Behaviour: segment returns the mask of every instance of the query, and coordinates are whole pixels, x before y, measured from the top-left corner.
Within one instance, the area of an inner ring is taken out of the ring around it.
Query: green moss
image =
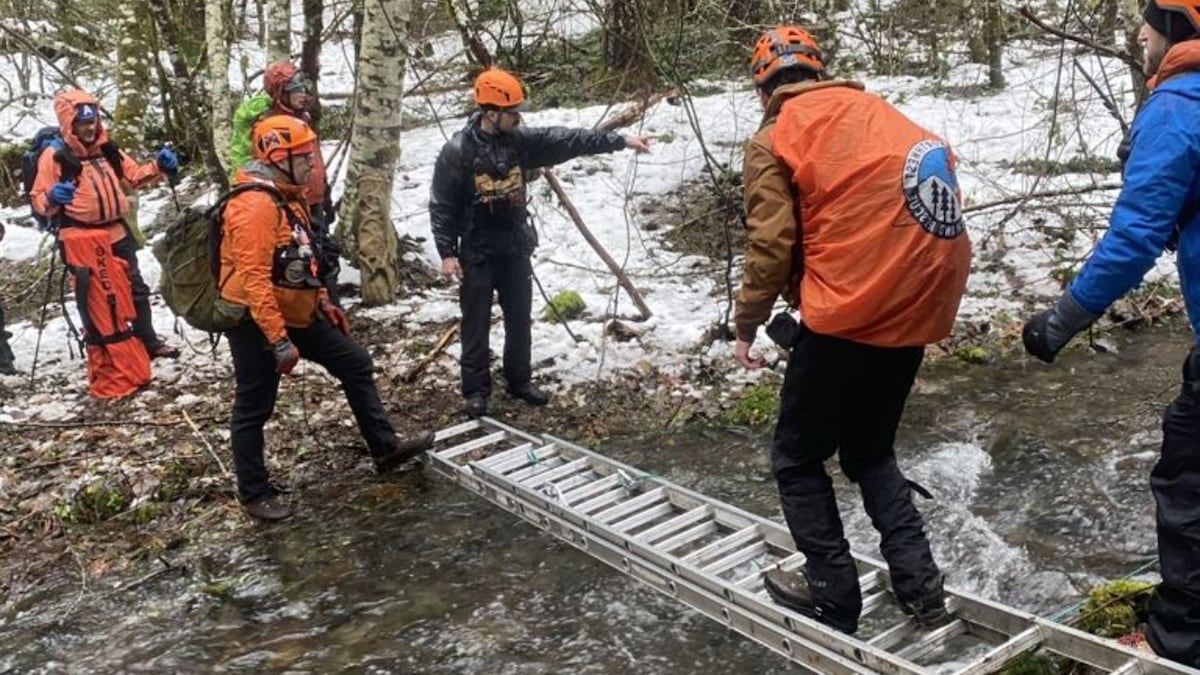
[[[988,363],[991,359],[989,352],[986,348],[979,346],[963,346],[955,349],[953,353],[956,358],[969,363],[982,365]]]
[[[1020,655],[1010,663],[997,672],[1001,675],[1062,675],[1070,671],[1070,662],[1064,659],[1043,653],[1026,653]]]
[[[554,295],[542,313],[543,320],[550,322],[558,320],[560,316],[564,319],[575,319],[582,315],[587,306],[578,292],[573,290],[563,290]]]
[[[112,474],[96,477],[79,489],[70,502],[56,505],[55,514],[62,520],[75,523],[98,523],[109,519],[126,510],[133,500],[133,493],[127,479],[121,475]]]
[[[157,520],[167,512],[167,504],[160,502],[145,502],[137,507],[133,513],[134,521],[139,524],[147,524]]]
[[[171,502],[186,496],[189,489],[190,478],[198,473],[195,467],[187,463],[178,461],[168,463],[164,468],[164,472],[159,484],[154,492],[153,499],[162,502]]]
[[[1144,581],[1120,579],[1092,588],[1088,594],[1088,600],[1080,612],[1077,625],[1087,632],[1104,637],[1115,638],[1135,631],[1140,628],[1139,614],[1143,614],[1154,586]]]
[[[728,424],[751,426],[759,426],[773,419],[778,410],[780,403],[778,383],[769,381],[761,381],[746,389],[742,397],[732,409],[725,414],[723,421]]]

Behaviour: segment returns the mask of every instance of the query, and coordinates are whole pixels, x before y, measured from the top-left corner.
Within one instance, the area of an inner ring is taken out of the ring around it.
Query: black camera
[[[800,324],[789,312],[781,312],[772,317],[766,328],[766,333],[771,340],[780,347],[786,350],[792,349],[799,342],[800,332]]]

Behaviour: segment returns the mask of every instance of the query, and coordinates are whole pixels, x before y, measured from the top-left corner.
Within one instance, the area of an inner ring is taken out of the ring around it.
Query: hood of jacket
[[[83,157],[94,155],[99,147],[107,141],[107,133],[100,115],[98,101],[85,91],[78,89],[63,91],[54,98],[54,108],[62,137],[71,148],[78,156]],[[85,145],[74,133],[73,128],[78,108],[82,104],[89,104],[97,107],[97,134],[95,140],[90,144]]]

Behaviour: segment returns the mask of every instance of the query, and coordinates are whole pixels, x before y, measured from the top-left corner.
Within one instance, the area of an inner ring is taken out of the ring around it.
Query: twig
[[[100,420],[69,422],[44,422],[22,421],[8,421],[0,420],[0,427],[66,429],[114,426],[140,426],[171,427],[176,426],[181,422],[177,419],[168,421],[146,420]],[[201,421],[218,421],[221,416],[206,416],[195,418]]]
[[[1089,48],[1106,55],[1117,59],[1136,69],[1140,69],[1142,65],[1127,53],[1098,43],[1083,37],[1072,34],[1064,30],[1055,28],[1045,23],[1033,13],[1029,7],[1022,7],[1017,11],[1021,16],[1042,30],[1063,39]]]
[[[221,461],[211,445],[198,428],[189,415],[185,408],[182,412],[183,417],[194,433],[202,442],[204,446],[219,468],[223,476],[228,477],[229,473]]]
[[[460,322],[456,322],[443,332],[439,339],[432,349],[417,363],[407,372],[402,377],[403,382],[411,382],[431,363],[442,353],[460,327]]]
[[[1119,183],[1104,183],[1096,185],[1076,188],[1069,188],[1029,193],[985,203],[968,206],[963,208],[963,213],[971,213],[1030,200],[1036,199],[1084,194],[1097,191],[1117,190],[1123,186]]]

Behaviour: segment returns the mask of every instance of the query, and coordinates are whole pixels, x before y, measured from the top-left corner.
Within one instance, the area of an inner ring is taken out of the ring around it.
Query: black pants
[[[1195,668],[1200,668],[1200,351],[1193,348],[1183,366],[1183,385],[1177,398],[1166,408],[1163,419],[1163,439],[1161,455],[1150,475],[1151,490],[1156,500],[1157,537],[1162,579],[1151,601],[1147,637],[1155,653]]]
[[[234,364],[236,393],[230,421],[231,440],[238,482],[239,496],[243,504],[267,496],[270,492],[263,455],[264,445],[263,427],[273,413],[280,379],[270,345],[256,323],[248,320],[226,332]],[[378,457],[391,451],[397,442],[394,429],[384,411],[374,379],[372,358],[362,347],[324,320],[317,320],[305,328],[287,328],[288,335],[305,359],[318,363],[339,380],[360,431],[373,455]]]
[[[124,238],[112,244],[112,253],[127,263],[131,287],[131,293],[136,315],[133,325],[133,332],[143,343],[148,349],[152,349],[158,345],[158,338],[153,325],[150,301],[150,290],[140,272],[137,257],[137,245],[132,235],[127,234]]]
[[[5,329],[6,319],[4,307],[2,298],[0,301],[0,367],[12,368],[15,357],[7,340],[13,335]]]
[[[902,604],[941,603],[942,578],[932,556],[921,515],[913,503],[911,487],[896,465],[893,445],[902,412],[924,354],[924,347],[882,348],[818,334],[801,325],[799,341],[791,351],[781,395],[781,408],[772,451],[773,470],[779,486],[784,515],[799,551],[806,555],[806,568],[815,601],[846,621],[856,620],[861,611],[861,597],[856,569],[844,533],[831,481],[823,464],[836,453],[846,477],[860,486],[865,509],[881,536],[881,551],[888,564],[894,591]]]
[[[461,362],[462,394],[467,397],[477,394],[490,395],[492,388],[489,358],[489,337],[493,291],[497,293],[503,315],[505,334],[503,370],[509,389],[522,386],[531,380],[531,341],[532,273],[529,256],[492,256],[481,261],[463,263],[464,275],[460,291],[462,357]]]

